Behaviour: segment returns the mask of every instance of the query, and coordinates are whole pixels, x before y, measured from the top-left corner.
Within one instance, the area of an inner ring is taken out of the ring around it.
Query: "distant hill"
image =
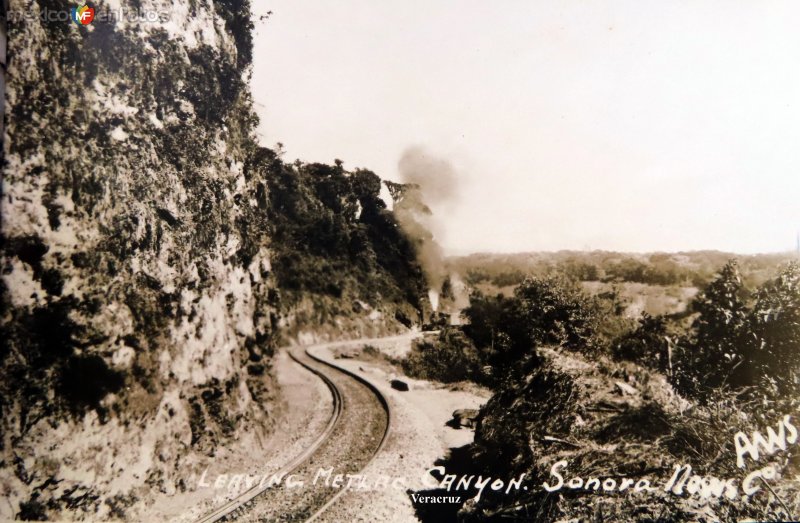
[[[743,275],[750,283],[758,285],[774,274],[779,266],[797,257],[795,253],[786,253],[746,255],[709,250],[668,253],[624,253],[608,251],[574,251],[536,252],[505,254],[478,253],[465,256],[450,257],[447,261],[449,269],[462,275],[469,284],[488,282],[498,287],[518,284],[527,274],[541,276],[560,272],[579,281],[621,281],[658,285],[703,286],[730,259],[735,258],[739,260]]]

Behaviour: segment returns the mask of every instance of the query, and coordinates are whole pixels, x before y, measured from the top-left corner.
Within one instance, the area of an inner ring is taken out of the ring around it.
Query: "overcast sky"
[[[385,178],[398,180],[398,160],[409,146],[422,146],[432,156],[448,160],[455,169],[459,190],[433,208],[441,220],[440,240],[448,252],[598,249],[633,251],[717,249],[745,253],[793,250],[800,214],[800,1],[596,1],[342,0],[255,0],[256,16],[272,9],[270,20],[256,23],[253,91],[261,121],[259,131],[265,146],[283,142],[288,160],[331,162],[342,158],[346,168],[367,167]]]

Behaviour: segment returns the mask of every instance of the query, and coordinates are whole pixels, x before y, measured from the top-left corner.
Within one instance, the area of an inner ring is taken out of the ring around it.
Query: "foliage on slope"
[[[597,342],[603,316],[620,316],[619,308],[601,309],[567,282],[527,278],[510,297],[475,295],[465,313],[471,323],[462,328],[474,344],[465,349],[444,339],[406,361],[426,367],[416,373],[438,369],[431,354],[444,354],[476,369],[475,359],[493,363],[495,395],[481,411],[474,444],[455,451],[442,463],[450,473],[512,480],[525,473],[523,487],[509,491],[483,490],[481,497],[433,514],[418,506],[422,520],[511,521],[691,521],[788,520],[800,513],[800,502],[792,486],[800,467],[798,456],[797,396],[800,338],[800,269],[791,262],[756,289],[746,287],[735,260],[726,264],[691,304],[691,323],[677,322],[672,318],[643,315],[636,328],[630,328],[606,344]],[[473,486],[465,498],[479,493]],[[669,483],[680,466],[679,479]],[[469,379],[484,379],[477,371]]]
[[[791,479],[800,469],[792,450],[763,453],[759,462],[747,459],[745,468],[737,468],[735,434],[741,430],[748,435],[781,421],[783,414],[796,414],[797,404],[788,400],[768,405],[745,405],[730,396],[718,395],[712,405],[702,406],[688,402],[675,393],[663,375],[629,363],[618,363],[606,357],[592,358],[558,349],[542,348],[537,362],[524,367],[518,377],[505,383],[480,412],[474,443],[453,453],[441,463],[448,473],[498,478],[505,481],[525,476],[519,488],[494,490],[486,487],[477,500],[478,489],[461,490],[463,502],[433,516],[418,508],[423,520],[496,521],[626,521],[668,522],[693,521],[785,520],[800,510]],[[768,488],[755,476],[745,485],[748,474],[763,470],[766,464],[774,466],[775,476],[767,475]],[[670,484],[677,467],[691,466],[691,472],[682,473]],[[745,486],[758,488],[745,497]]]
[[[328,300],[320,302],[330,309],[334,300],[344,304],[344,309],[333,312],[332,316],[352,316],[362,308],[357,302],[366,303],[371,309],[384,309],[391,318],[396,316],[406,323],[420,320],[421,301],[426,289],[415,247],[400,227],[394,215],[379,196],[382,180],[369,170],[346,171],[338,160],[335,165],[294,163],[288,165],[272,150],[260,148],[252,156],[246,167],[248,174],[260,180],[264,188],[261,201],[267,218],[274,272],[284,307],[290,307],[310,296]]]

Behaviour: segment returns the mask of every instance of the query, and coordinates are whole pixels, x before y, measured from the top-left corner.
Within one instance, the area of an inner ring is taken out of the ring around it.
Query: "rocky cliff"
[[[210,453],[218,442],[246,434],[250,439],[269,430],[271,385],[268,360],[275,313],[263,214],[258,212],[264,188],[243,171],[254,123],[246,79],[251,56],[249,5],[244,0],[159,2],[144,0],[123,8],[118,1],[96,4],[96,21],[84,27],[56,15],[64,10],[62,2],[39,0],[11,6],[3,184],[3,293],[0,401],[2,423],[0,484],[7,502],[0,505],[0,515],[55,516],[64,509],[102,516],[120,515],[143,491],[184,489],[194,454]]]

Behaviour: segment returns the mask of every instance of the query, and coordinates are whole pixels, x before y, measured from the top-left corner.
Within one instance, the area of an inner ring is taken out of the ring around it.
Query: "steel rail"
[[[392,425],[392,418],[388,400],[373,384],[360,376],[349,370],[322,359],[313,355],[308,348],[305,352],[311,359],[333,368],[350,376],[364,385],[373,392],[378,399],[385,411],[387,418],[387,424],[378,447],[362,469],[363,470],[371,463],[384,447],[387,441]],[[340,499],[349,490],[345,488],[340,490],[306,520],[305,523],[309,523],[315,520]]]
[[[327,386],[333,396],[333,409],[327,425],[318,438],[306,449],[278,470],[274,475],[280,477],[291,474],[303,465],[330,436],[341,415],[344,401],[341,393],[337,386],[326,376],[318,370],[302,362],[289,351],[289,356],[297,363],[319,377]],[[269,484],[264,486],[255,485],[249,489],[228,502],[197,520],[196,523],[214,523],[224,519],[243,507],[252,500],[273,486]]]

